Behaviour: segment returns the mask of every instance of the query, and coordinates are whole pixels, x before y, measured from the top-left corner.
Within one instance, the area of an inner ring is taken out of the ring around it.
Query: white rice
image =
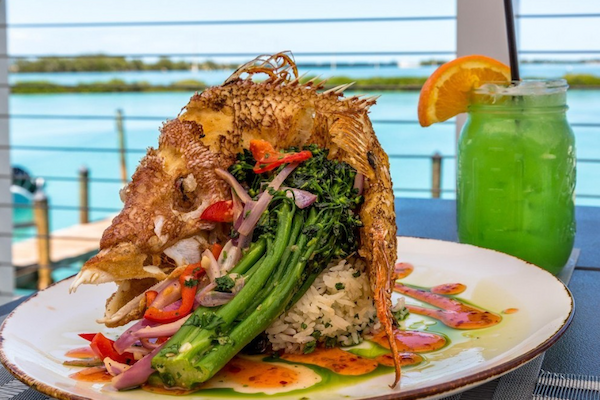
[[[281,315],[266,331],[269,340],[274,350],[283,350],[287,353],[295,353],[302,352],[306,344],[314,341],[318,334],[312,335],[317,331],[321,332],[318,342],[324,342],[329,337],[328,344],[333,341],[337,344],[347,346],[360,343],[364,334],[378,331],[380,328],[364,262],[353,258],[350,262],[344,260],[333,262],[317,278],[313,284],[301,299],[287,312]]]

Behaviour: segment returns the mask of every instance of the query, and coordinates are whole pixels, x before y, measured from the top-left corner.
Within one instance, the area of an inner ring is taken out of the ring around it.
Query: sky
[[[237,52],[260,53],[291,50],[297,53],[308,52],[355,51],[430,51],[453,52],[455,48],[455,20],[438,21],[396,22],[369,23],[237,25],[91,28],[9,28],[8,46],[9,54],[44,55],[69,55],[99,53],[114,54],[233,53]],[[7,24],[77,22],[153,21],[232,20],[245,19],[283,19],[365,17],[452,16],[456,15],[456,0],[367,0],[305,1],[159,0],[7,0]],[[524,19],[519,22],[521,50],[584,49],[600,49],[600,18],[548,19]],[[600,13],[600,0],[518,0],[517,12],[522,14],[559,13]],[[600,58],[600,54],[577,54],[571,58]],[[415,57],[380,57],[383,60],[415,59]],[[545,54],[528,57],[545,58],[561,58]],[[303,57],[302,61],[317,61],[315,57]],[[233,59],[211,57],[217,61],[229,61]],[[440,56],[423,56],[422,58],[444,58]],[[339,62],[349,58],[338,57]],[[351,57],[358,60],[365,57]]]

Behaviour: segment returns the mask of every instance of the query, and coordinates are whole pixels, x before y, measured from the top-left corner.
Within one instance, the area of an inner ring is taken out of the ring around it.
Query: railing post
[[[13,298],[15,270],[12,264],[13,209],[10,207],[4,207],[0,209],[0,304],[9,301]],[[0,145],[2,148],[0,151],[0,174],[5,175],[12,175],[10,158],[9,123],[9,118],[2,118],[0,121]],[[9,92],[8,78],[9,62],[9,57],[2,57],[0,60],[0,114],[7,115],[9,112],[8,108]],[[7,35],[6,14],[7,0],[0,0],[0,54],[7,55]],[[10,190],[11,179],[0,179],[0,203],[11,205],[13,200]]]
[[[442,165],[442,157],[440,153],[436,152],[431,156],[432,164],[432,183],[431,194],[432,198],[440,198],[441,192],[441,187]]]
[[[37,230],[38,254],[38,289],[45,289],[50,285],[52,280],[51,275],[50,238],[49,216],[48,207],[48,199],[41,186],[34,195],[34,219]]]
[[[80,208],[80,223],[85,224],[89,223],[89,170],[86,166],[82,166],[79,171],[80,200],[79,204]]]
[[[123,120],[123,113],[121,109],[118,109],[116,113],[116,124],[118,136],[118,141],[120,156],[120,167],[121,177],[123,184],[127,184],[128,178],[126,163],[126,153],[125,136]]]

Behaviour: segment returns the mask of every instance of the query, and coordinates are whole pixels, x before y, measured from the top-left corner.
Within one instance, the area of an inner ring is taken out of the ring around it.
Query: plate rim
[[[575,313],[575,303],[574,298],[569,288],[555,276],[541,267],[511,255],[494,250],[459,242],[412,236],[397,236],[401,238],[416,239],[422,241],[439,242],[462,246],[466,246],[496,253],[516,259],[530,267],[536,267],[557,281],[565,291],[570,301],[570,308],[569,313],[557,330],[544,341],[534,348],[512,359],[493,367],[457,379],[427,387],[392,393],[385,395],[364,398],[363,400],[410,400],[427,399],[433,396],[448,395],[466,390],[470,387],[475,387],[508,373],[533,360],[539,355],[547,350],[560,339],[570,326]],[[12,376],[32,388],[44,394],[62,400],[95,400],[91,397],[86,397],[71,393],[38,381],[9,361],[4,349],[5,339],[3,335],[7,323],[20,308],[40,294],[63,282],[73,278],[74,275],[54,283],[42,290],[36,292],[16,307],[5,319],[0,327],[0,362]]]

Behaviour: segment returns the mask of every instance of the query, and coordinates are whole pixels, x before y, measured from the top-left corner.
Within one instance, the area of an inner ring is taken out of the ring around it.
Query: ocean
[[[11,150],[11,163],[25,168],[34,176],[47,177],[46,188],[52,206],[61,206],[51,211],[51,229],[58,229],[78,223],[79,213],[73,208],[78,206],[78,181],[62,181],[54,178],[75,178],[81,166],[89,167],[91,179],[119,177],[119,154],[101,150],[117,148],[115,120],[36,119],[12,118],[10,122],[10,141],[13,146],[44,146],[97,149],[93,151],[44,151],[15,149]],[[414,155],[430,156],[437,152],[448,157],[443,160],[443,197],[452,199],[454,186],[455,125],[450,122],[422,129],[416,122],[398,124],[384,122],[388,120],[416,121],[418,92],[384,92],[371,112],[375,130],[384,148],[392,157],[391,164],[394,187],[397,196],[430,197],[431,163],[430,159],[398,159],[397,156]],[[150,93],[106,93],[10,95],[10,114],[63,115],[89,115],[112,116],[120,108],[126,116],[143,116],[160,118],[155,120],[125,120],[128,173],[132,173],[147,147],[156,146],[160,119],[175,118],[192,93],[180,92]],[[175,71],[171,72],[153,72],[12,74],[9,81],[43,80],[66,84],[122,79],[129,82],[146,81],[155,84],[165,84],[185,79],[196,79],[212,85],[221,83],[232,71]],[[570,90],[568,97],[569,107],[568,118],[572,124],[599,123],[600,90]],[[428,76],[435,67],[399,68],[386,66],[379,68],[313,68],[308,74],[326,76],[339,75],[359,78],[373,76]],[[91,220],[105,217],[120,208],[119,183],[92,182],[90,190],[91,207],[98,209],[91,212]],[[600,205],[600,199],[585,197],[591,195],[600,195],[600,162],[582,162],[578,164],[577,193],[585,196],[577,198],[577,205]],[[563,64],[523,65],[523,75],[527,77],[556,78],[568,73],[587,73],[600,75],[600,64]],[[600,127],[575,126],[578,158],[600,160]]]

